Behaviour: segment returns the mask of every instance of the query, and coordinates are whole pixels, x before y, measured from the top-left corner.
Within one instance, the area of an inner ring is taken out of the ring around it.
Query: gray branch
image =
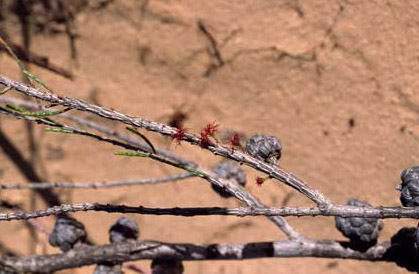
[[[419,209],[406,207],[361,207],[341,205],[335,205],[325,210],[315,207],[306,207],[254,208],[250,207],[246,208],[242,207],[236,208],[212,207],[203,207],[181,208],[177,207],[171,208],[151,208],[140,206],[136,207],[132,206],[94,203],[85,203],[81,204],[65,204],[37,211],[27,212],[0,213],[0,221],[25,220],[73,212],[90,211],[95,211],[111,213],[126,213],[148,215],[165,215],[189,217],[199,216],[227,215],[240,217],[251,216],[280,216],[284,217],[293,216],[301,217],[306,216],[328,216],[351,217],[374,218],[382,219],[395,218],[404,218],[419,219]]]
[[[95,264],[102,262],[111,261],[115,263],[123,263],[121,262],[159,258],[172,258],[178,260],[239,260],[259,258],[287,258],[302,257],[335,258],[375,261],[392,261],[391,257],[386,256],[386,252],[390,249],[391,245],[388,242],[374,246],[365,252],[360,252],[344,247],[339,243],[328,240],[320,240],[316,241],[308,240],[304,242],[288,241],[224,244],[197,245],[195,244],[173,244],[149,241],[130,243],[123,243],[93,247],[78,248],[62,254],[30,256],[14,258],[15,257],[4,257],[0,259],[4,265],[22,272],[48,273],[60,270]]]
[[[0,184],[0,190],[11,190],[34,189],[48,189],[55,188],[78,189],[90,189],[111,188],[128,186],[149,185],[159,184],[163,183],[172,182],[189,178],[194,177],[196,175],[189,173],[182,174],[161,178],[136,179],[128,180],[123,180],[110,182],[106,181],[100,182],[42,182],[38,183],[16,184]]]

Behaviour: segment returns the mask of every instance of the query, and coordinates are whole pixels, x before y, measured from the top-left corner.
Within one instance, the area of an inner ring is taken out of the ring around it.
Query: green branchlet
[[[72,134],[78,134],[78,132],[71,130],[56,128],[45,128],[46,131],[51,132],[61,133]]]
[[[120,152],[116,152],[113,154],[120,156],[137,157],[149,157],[149,154],[146,153],[136,152],[125,151],[127,152],[118,151]]]
[[[28,116],[38,118],[43,118],[56,115],[61,114],[70,110],[70,108],[66,108],[62,110],[54,111],[41,111],[33,112],[17,106],[10,105],[6,105],[6,107],[16,112],[20,115],[24,116]]]

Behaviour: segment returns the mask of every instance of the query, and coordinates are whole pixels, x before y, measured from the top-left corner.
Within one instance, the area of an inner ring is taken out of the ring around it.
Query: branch
[[[139,260],[161,258],[192,261],[201,260],[239,260],[259,258],[287,258],[302,257],[335,258],[375,261],[392,261],[391,257],[387,256],[387,252],[390,250],[391,246],[388,242],[374,246],[365,252],[361,252],[346,248],[340,243],[328,240],[319,240],[317,241],[307,241],[303,243],[292,241],[284,241],[226,244],[213,244],[207,245],[185,244],[174,244],[151,241],[128,243],[122,243],[92,247],[79,248],[62,254],[48,255],[28,256],[15,258],[11,257],[4,257],[0,259],[4,265],[11,267],[21,272],[25,272],[48,273],[60,270],[95,264],[102,262],[109,261],[116,263]]]
[[[319,208],[301,207],[258,208],[246,207],[233,208],[215,207],[201,207],[181,208],[177,207],[171,208],[150,208],[141,206],[135,207],[136,206],[117,205],[94,203],[85,203],[81,204],[65,204],[48,208],[43,210],[28,212],[0,213],[0,221],[25,220],[63,214],[72,212],[72,213],[84,211],[94,211],[112,213],[124,213],[148,215],[164,215],[188,217],[199,216],[203,216],[226,215],[239,217],[252,216],[280,216],[284,217],[295,216],[299,217],[308,216],[312,217],[317,216],[361,217],[364,218],[378,218],[376,219],[402,218],[419,219],[419,209],[415,208],[399,207],[378,207],[372,208],[341,205],[336,205],[325,210]]]
[[[39,189],[61,188],[72,189],[88,189],[111,188],[127,186],[150,185],[176,181],[185,179],[195,177],[195,175],[190,173],[181,174],[162,178],[157,178],[139,179],[125,180],[109,182],[105,181],[101,182],[85,182],[81,183],[75,182],[43,182],[39,183],[19,184],[0,184],[0,189],[5,190]]]
[[[24,84],[10,79],[0,75],[0,83],[6,87],[10,87],[25,95],[55,104],[70,107],[82,111],[92,113],[107,119],[119,121],[128,125],[142,128],[149,131],[156,132],[166,136],[171,136],[177,132],[177,129],[160,123],[120,113],[113,110],[88,103],[78,99],[68,97],[64,97],[30,87]],[[322,207],[330,205],[330,202],[320,193],[306,184],[305,182],[294,175],[278,167],[273,166],[238,151],[229,149],[218,144],[211,143],[204,148],[210,151],[214,154],[243,163],[272,177],[290,186],[306,196],[313,201]],[[190,143],[194,145],[200,146],[200,137],[194,134],[186,133],[182,140]]]
[[[149,152],[144,155],[154,160],[183,169],[200,177],[215,185],[226,189],[234,196],[238,199],[246,203],[248,206],[260,208],[267,208],[260,200],[253,196],[237,183],[221,178],[211,172],[198,167],[190,167],[190,164],[185,165],[178,162],[174,162],[170,159],[161,156],[161,155]],[[19,115],[15,113],[0,110],[0,112],[21,119],[31,120],[35,122],[57,127],[68,130],[73,131],[86,136],[115,145],[123,147],[130,150],[138,151],[138,148],[130,144],[127,144],[113,139],[98,135],[61,124],[59,124],[51,120],[42,119]],[[267,217],[273,222],[286,234],[289,239],[297,239],[301,240],[301,237],[282,217],[272,216]]]

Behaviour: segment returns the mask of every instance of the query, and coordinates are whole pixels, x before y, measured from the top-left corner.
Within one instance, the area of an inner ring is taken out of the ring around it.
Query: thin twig
[[[111,182],[104,181],[102,182],[43,182],[39,183],[19,184],[0,184],[0,189],[5,190],[39,189],[61,188],[74,189],[90,189],[111,188],[127,186],[150,185],[176,181],[193,177],[196,175],[189,173],[182,174],[161,178],[136,179],[115,181]]]

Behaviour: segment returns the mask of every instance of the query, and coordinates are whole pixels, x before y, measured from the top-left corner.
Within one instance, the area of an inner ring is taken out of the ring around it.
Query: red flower
[[[234,148],[235,147],[240,146],[240,137],[238,133],[234,133],[231,137],[230,141],[230,145]]]
[[[206,131],[203,129],[200,134],[200,146],[204,148],[208,147],[210,144],[211,143],[208,135]]]
[[[181,145],[181,142],[183,138],[185,135],[186,129],[180,126],[176,131],[176,132],[171,135],[172,140],[177,142],[178,145]]]
[[[214,137],[215,132],[219,131],[218,130],[219,125],[214,121],[213,122],[206,125],[207,126],[202,129],[201,135],[204,134],[208,136],[208,135]]]
[[[218,126],[219,126],[215,121],[213,122],[208,124],[201,130],[200,135],[200,146],[204,148],[208,147],[211,143],[209,136],[213,137],[216,141],[215,134],[218,130]]]

